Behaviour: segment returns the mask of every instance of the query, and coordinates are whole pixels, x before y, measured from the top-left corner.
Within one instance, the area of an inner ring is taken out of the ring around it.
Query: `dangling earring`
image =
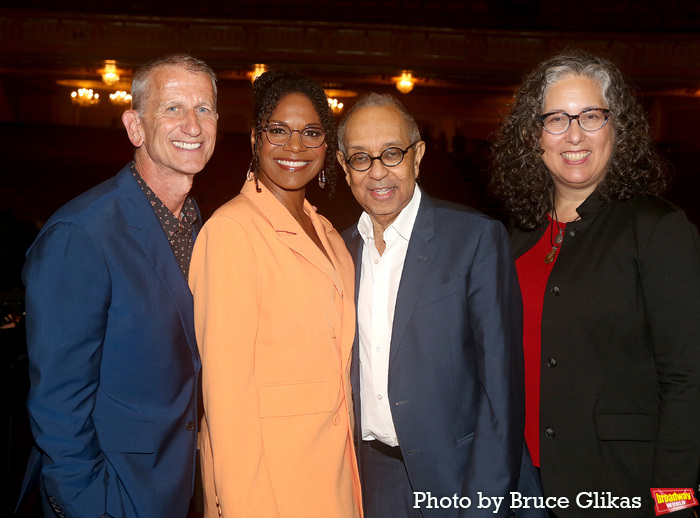
[[[251,160],[246,176],[247,181],[252,181],[255,177],[255,158],[254,156]]]
[[[258,135],[252,149],[253,156],[250,163],[248,172],[246,176],[247,180],[250,181],[254,179],[255,181],[256,193],[261,193],[262,192],[259,186],[258,175],[258,141],[259,135]]]
[[[262,192],[259,186],[258,180],[257,169],[257,161],[255,156],[252,157],[246,176],[247,181],[255,180],[256,192]]]
[[[318,176],[318,182],[319,186],[321,189],[325,188],[326,182],[325,169],[322,169]]]

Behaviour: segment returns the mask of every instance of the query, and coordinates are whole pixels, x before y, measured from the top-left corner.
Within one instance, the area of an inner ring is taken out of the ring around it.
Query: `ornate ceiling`
[[[391,92],[399,96],[427,134],[453,136],[460,130],[476,149],[471,156],[483,159],[489,138],[521,77],[544,57],[566,46],[578,46],[612,57],[638,88],[657,138],[684,179],[693,177],[700,134],[695,121],[700,115],[700,3],[688,1],[562,2],[558,0],[473,1],[457,0],[277,0],[256,3],[225,0],[172,1],[136,0],[121,2],[102,0],[87,8],[65,3],[59,11],[50,0],[5,0],[0,3],[0,126],[4,142],[2,158],[13,167],[34,171],[62,163],[99,163],[107,152],[102,142],[119,134],[115,164],[131,153],[119,121],[122,109],[105,100],[112,89],[101,83],[99,72],[107,58],[117,61],[125,88],[135,67],[161,54],[187,51],[207,61],[218,73],[221,142],[250,130],[250,73],[255,63],[301,70],[328,87],[360,93],[372,90]],[[94,87],[104,100],[97,106],[82,109],[71,104],[70,92],[80,85]],[[410,70],[418,82],[408,95],[398,93],[393,83],[402,70]],[[95,183],[90,177],[67,190],[71,193]],[[245,144],[239,154],[242,169],[247,162]],[[224,146],[220,143],[214,156],[224,160]],[[17,187],[5,179],[5,192]],[[485,167],[481,161],[472,167],[478,172]]]

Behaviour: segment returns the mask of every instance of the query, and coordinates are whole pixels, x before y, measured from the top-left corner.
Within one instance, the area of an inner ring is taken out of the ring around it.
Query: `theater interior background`
[[[487,189],[489,141],[521,77],[542,59],[567,46],[581,47],[611,57],[631,79],[647,112],[658,146],[673,172],[674,182],[666,197],[684,208],[696,225],[700,223],[698,192],[700,169],[700,3],[691,0],[563,2],[559,0],[270,0],[264,2],[121,0],[59,2],[48,0],[0,0],[0,297],[4,315],[21,315],[23,293],[20,276],[24,252],[43,222],[66,201],[117,172],[133,156],[120,116],[125,106],[109,99],[112,93],[129,90],[133,69],[154,57],[173,52],[189,52],[208,62],[219,75],[219,129],[216,150],[208,166],[197,176],[193,191],[205,218],[239,191],[250,159],[251,81],[255,68],[300,70],[319,81],[339,104],[338,119],[363,92],[376,91],[396,94],[414,115],[429,146],[421,168],[421,186],[432,195],[471,206],[501,219],[498,203],[490,197]],[[29,446],[24,403],[26,392],[26,355],[20,318],[17,323],[0,329],[5,379],[10,379],[9,409],[3,431],[0,516],[13,506]],[[306,195],[341,231],[352,224],[361,213],[342,179],[332,199],[313,185]],[[70,97],[83,87],[99,95],[99,104]],[[396,85],[404,72],[413,79],[411,92],[401,94]]]

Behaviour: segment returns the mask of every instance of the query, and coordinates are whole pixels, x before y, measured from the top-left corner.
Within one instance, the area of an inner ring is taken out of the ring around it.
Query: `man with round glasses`
[[[506,232],[501,223],[468,208],[431,198],[416,185],[420,163],[426,149],[415,121],[395,97],[373,93],[361,98],[338,127],[339,149],[337,155],[351,190],[364,211],[356,225],[343,234],[356,266],[357,328],[351,375],[356,423],[356,440],[366,518],[417,518],[422,517],[511,516],[509,493],[517,488],[521,464],[524,418],[521,302]],[[491,498],[487,509],[479,494]]]
[[[390,147],[385,149],[379,156],[373,157],[364,152],[355,153],[347,159],[347,162],[350,166],[353,169],[360,172],[366,171],[371,168],[374,160],[380,160],[382,164],[388,167],[393,167],[400,164],[408,150],[420,142],[421,141],[415,141],[403,150],[397,147]]]

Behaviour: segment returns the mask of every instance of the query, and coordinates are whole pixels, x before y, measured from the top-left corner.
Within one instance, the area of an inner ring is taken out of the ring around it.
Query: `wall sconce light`
[[[251,79],[251,82],[254,82],[260,75],[264,74],[267,70],[265,64],[254,64],[254,69],[249,75]]]
[[[99,94],[95,93],[92,89],[81,88],[71,93],[72,103],[82,107],[88,107],[99,103]]]
[[[119,82],[120,78],[116,64],[116,60],[105,60],[105,66],[103,70],[101,70],[101,75],[103,82],[109,86]]]
[[[412,75],[409,71],[403,71],[400,78],[396,82],[396,88],[403,94],[407,94],[412,91],[415,81]]]

